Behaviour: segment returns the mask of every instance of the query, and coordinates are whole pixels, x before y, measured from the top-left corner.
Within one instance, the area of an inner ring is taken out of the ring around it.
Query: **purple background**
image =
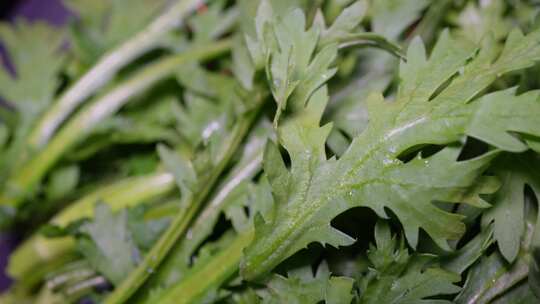
[[[60,0],[27,0],[11,1],[7,0],[0,4],[0,13],[2,17],[11,20],[19,16],[31,20],[45,20],[56,25],[62,25],[66,23],[69,13]]]
[[[59,25],[65,24],[69,16],[69,13],[59,0],[22,0],[16,1],[4,0],[0,0],[0,17],[4,20],[11,21],[18,17],[30,20],[45,20],[52,24]],[[10,235],[6,234],[0,234],[0,292],[8,288],[10,283],[9,278],[5,275],[4,271],[9,254],[17,242],[17,238],[14,234]]]

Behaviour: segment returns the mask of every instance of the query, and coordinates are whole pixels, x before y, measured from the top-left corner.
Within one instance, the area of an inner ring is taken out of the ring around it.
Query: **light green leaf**
[[[265,121],[257,127],[249,137],[242,150],[240,159],[218,186],[215,193],[187,232],[188,237],[182,240],[170,253],[169,257],[164,262],[159,271],[150,281],[146,288],[151,292],[145,292],[143,299],[150,299],[173,288],[175,284],[183,281],[192,268],[191,262],[192,258],[212,233],[220,216],[224,213],[233,219],[237,234],[252,233],[247,231],[252,229],[252,218],[258,211],[266,215],[272,207],[272,199],[268,183],[261,181],[257,186],[248,182],[260,169],[262,161],[262,151],[271,128],[269,122]],[[248,207],[250,211],[246,216],[243,207]]]
[[[193,32],[193,43],[205,43],[217,38],[232,28],[231,27],[236,24],[238,13],[237,9],[234,7],[224,10],[224,6],[226,1],[220,0],[218,1],[213,1],[207,6],[205,10],[191,17],[187,22]]]
[[[494,206],[481,217],[484,224],[494,222],[494,238],[497,242],[500,251],[503,257],[509,262],[513,262],[517,257],[525,230],[524,226],[525,220],[525,188],[527,184],[532,187],[538,197],[540,197],[540,163],[537,155],[529,153],[524,155],[505,155],[499,158],[493,168],[493,172],[500,178],[502,185],[489,201]]]
[[[538,301],[538,299],[531,290],[531,288],[527,282],[522,283],[518,286],[513,288],[499,297],[490,303],[493,304],[504,304],[508,303],[517,304],[525,304],[534,303]]]
[[[258,6],[254,18],[254,28],[253,33],[250,33],[251,26],[243,30],[246,32],[246,44],[255,65],[257,69],[264,67],[266,60],[266,48],[264,36],[264,29],[267,24],[271,24],[273,16],[273,9],[268,0],[262,0]],[[243,7],[247,10],[245,0],[243,3]],[[257,3],[254,1],[250,1],[252,5]]]
[[[484,256],[470,271],[462,291],[453,302],[458,304],[473,303],[492,303],[491,301],[498,296],[504,294],[507,290],[527,277],[528,267],[527,263],[522,259],[517,260],[514,264],[510,265],[506,263],[503,257],[497,251],[489,256]]]
[[[46,193],[48,200],[53,200],[61,198],[68,194],[75,189],[79,181],[80,172],[79,167],[75,165],[70,166],[62,167],[52,172],[49,181],[47,185]]]
[[[79,238],[77,246],[78,250],[89,261],[91,265],[109,279],[114,285],[118,285],[135,268],[136,264],[135,256],[138,250],[131,236],[131,233],[128,228],[128,219],[126,209],[117,214],[113,214],[109,206],[105,204],[96,204],[94,219],[92,222],[86,223],[79,230],[87,235],[91,238]]]
[[[351,303],[353,297],[351,293],[353,284],[353,279],[344,277],[339,277],[331,276],[327,265],[323,262],[318,268],[315,275],[314,275],[310,266],[295,270],[286,277],[279,275],[273,275],[267,285],[267,289],[260,292],[263,299],[263,303],[270,304],[286,303],[297,304],[314,304],[322,302],[336,304],[347,304]]]
[[[498,92],[484,96],[479,102],[477,113],[467,128],[466,132],[470,135],[507,151],[520,152],[527,150],[527,144],[512,135],[511,132],[523,134],[534,134],[538,132],[537,126],[540,124],[540,117],[535,114],[540,112],[539,91],[530,91],[515,97],[515,89],[509,89],[507,90]]]
[[[178,80],[180,84],[187,88],[194,93],[202,94],[204,96],[215,96],[215,86],[211,85],[208,73],[200,67],[198,63],[192,62],[184,65],[179,69],[176,75]]]
[[[335,128],[329,138],[328,145],[338,156],[342,155],[350,141],[339,133],[343,132],[348,138],[356,138],[368,125],[368,115],[365,101],[371,91],[383,91],[388,88],[394,75],[397,60],[388,54],[375,50],[366,50],[366,54],[362,53],[361,70],[357,71],[346,84],[331,96],[332,100],[326,113],[327,119],[333,121]],[[420,16],[420,12],[428,5],[428,1],[390,0],[378,0],[370,2],[369,11],[372,23],[372,31],[390,40],[395,40]]]
[[[433,201],[454,202],[482,202],[478,199],[471,199],[471,188],[496,154],[491,152],[467,161],[457,161],[461,149],[451,145],[469,132],[467,128],[476,118],[484,115],[489,105],[499,107],[497,103],[489,103],[490,98],[472,99],[501,74],[513,70],[515,65],[523,67],[530,66],[534,59],[540,59],[539,31],[525,37],[518,33],[508,41],[502,54],[496,59],[488,48],[476,53],[474,48],[462,46],[444,32],[427,60],[421,41],[417,40],[410,45],[407,63],[403,63],[401,73],[402,80],[395,102],[386,102],[381,95],[373,95],[367,102],[370,122],[366,130],[353,140],[350,146],[339,160],[326,158],[325,142],[332,125],[319,126],[319,119],[327,101],[326,93],[321,89],[312,98],[303,112],[279,128],[280,143],[287,151],[291,160],[291,169],[276,169],[284,166],[275,160],[279,157],[267,158],[264,167],[273,189],[277,207],[275,218],[267,223],[256,223],[255,241],[247,248],[241,271],[246,279],[254,279],[266,273],[284,259],[313,242],[327,243],[336,246],[351,244],[353,240],[330,226],[330,221],[345,210],[357,206],[367,206],[384,218],[389,216],[384,208],[391,210],[402,223],[408,243],[415,248],[418,241],[418,231],[421,227],[442,249],[450,249],[446,241],[459,239],[466,229],[460,215],[449,213],[433,205]],[[535,126],[538,115],[524,117],[522,121],[500,119],[495,115],[486,115],[504,126],[492,131],[504,136],[507,130],[524,130],[518,126]],[[444,149],[429,157],[418,156],[409,162],[400,161],[399,155],[426,144],[447,145]],[[519,107],[523,99],[539,102],[534,94],[524,94],[528,97],[506,99],[505,108]],[[507,91],[492,94],[508,96]],[[495,144],[502,149],[506,147]]]
[[[315,50],[320,34],[318,28],[313,28],[306,30],[306,22],[304,13],[299,9],[295,9],[286,15],[279,21],[271,26],[266,27],[266,30],[272,32],[265,35],[265,44],[270,47],[266,52],[268,60],[266,68],[267,75],[271,90],[278,107],[274,122],[277,123],[281,114],[287,107],[287,101],[306,76],[311,76],[320,75],[324,78],[319,86],[336,73],[335,70],[328,70],[329,66],[335,58],[338,49],[335,45],[330,49],[325,52],[320,53],[310,62],[312,55]],[[304,88],[301,91],[301,98],[297,101],[301,106],[313,91],[303,92],[307,89],[314,89],[309,85],[304,84]],[[317,74],[307,74],[308,65],[310,70],[316,69]],[[269,39],[275,39],[275,43],[270,42]],[[271,34],[273,38],[266,38]]]
[[[174,175],[176,182],[182,193],[183,202],[184,201],[193,194],[193,190],[198,180],[197,178],[197,174],[191,162],[163,145],[158,145],[157,149],[161,159],[168,170],[170,172]]]
[[[234,293],[232,296],[232,301],[229,303],[242,304],[259,304],[263,303],[261,298],[257,296],[256,292],[252,289],[249,289],[243,292]]]
[[[524,227],[524,231],[520,245],[519,252],[513,263],[508,263],[497,250],[489,255],[484,255],[469,271],[465,283],[461,292],[453,301],[458,304],[465,303],[493,303],[494,300],[502,296],[502,298],[511,290],[520,283],[526,282],[529,275],[535,275],[530,273],[531,260],[534,247],[532,242],[536,227],[537,213],[531,211],[536,209],[530,203],[526,205],[526,217],[523,223]],[[529,283],[533,282],[529,277]],[[525,295],[525,298],[529,296]]]
[[[355,2],[351,5],[343,10],[339,16],[335,20],[331,26],[323,31],[321,39],[321,45],[326,45],[332,43],[336,43],[345,37],[357,27],[363,19],[367,9],[367,1],[361,0]]]
[[[502,39],[510,32],[512,24],[509,19],[503,17],[507,8],[504,1],[496,0],[494,1],[488,1],[477,3],[469,2],[465,8],[461,12],[457,18],[457,24],[459,25],[458,34],[474,42],[480,42],[487,34],[492,34],[496,40]]]
[[[456,273],[461,274],[479,259],[493,243],[493,227],[490,225],[478,234],[471,240],[462,247],[446,256],[441,257],[442,268]]]
[[[63,0],[64,4],[80,18],[79,22],[74,24],[71,30],[72,46],[71,50],[82,63],[89,65],[93,63],[106,51],[116,46],[136,33],[149,23],[153,17],[163,10],[167,2],[166,0],[149,1],[145,0],[97,0],[93,1],[79,0]]]
[[[15,75],[11,75],[7,69],[0,69],[0,96],[14,105],[19,111],[20,116],[34,117],[42,111],[51,101],[59,83],[59,72],[65,57],[59,50],[64,40],[64,34],[61,30],[42,22],[29,23],[23,20],[17,20],[14,25],[0,24],[0,40],[7,51],[10,61],[14,68]]]
[[[460,281],[459,276],[429,264],[429,259],[420,255],[410,256],[402,241],[398,246],[398,240],[392,236],[387,223],[378,222],[376,226],[375,233],[376,247],[372,245],[368,251],[368,257],[373,267],[360,283],[361,293],[359,303],[431,303],[430,300],[422,300],[436,296],[456,293],[461,289],[452,283]],[[436,303],[451,303],[450,301],[438,300]]]
[[[132,238],[138,248],[142,250],[149,250],[162,233],[167,227],[170,221],[170,217],[163,217],[150,219],[146,219],[145,216],[148,208],[143,205],[139,206],[135,206],[134,208],[128,209],[128,222],[127,224],[132,236]]]
[[[270,5],[267,1],[261,1],[256,21],[257,39],[247,36],[246,41],[255,65],[259,67],[265,64],[267,77],[271,91],[277,104],[277,109],[273,125],[277,126],[281,113],[286,110],[290,98],[293,109],[302,108],[314,91],[330,79],[336,72],[336,68],[330,68],[337,55],[337,45],[334,40],[344,35],[355,27],[361,20],[350,21],[354,16],[362,17],[363,4],[354,5],[342,18],[337,20],[335,26],[330,28],[326,40],[321,40],[321,30],[317,25],[306,29],[306,17],[300,9],[291,10],[283,16],[277,16],[276,20],[271,20],[272,16]]]
[[[219,147],[221,142],[225,139],[227,132],[237,116],[250,107],[251,105],[244,104],[240,95],[242,92],[237,82],[234,78],[216,73],[212,73],[205,70],[196,64],[192,64],[185,67],[178,72],[177,77],[180,83],[188,89],[184,94],[183,105],[176,104],[173,108],[173,112],[177,120],[177,127],[178,131],[186,142],[194,149],[201,145],[210,146],[208,153],[215,160],[220,155],[215,155],[216,152],[213,148]]]
[[[540,298],[540,224],[540,213],[537,209],[536,220],[536,224],[532,236],[530,248],[530,255],[529,270],[527,286],[530,287],[530,291],[536,298]],[[537,200],[538,198],[538,192],[537,194]]]
[[[371,2],[371,15],[373,15],[372,26],[373,32],[378,33],[392,40],[397,38],[406,28],[419,18],[422,11],[424,9],[429,5],[429,1],[425,0],[375,0]]]
[[[239,37],[237,37],[232,52],[232,56],[233,64],[231,68],[235,76],[246,90],[251,90],[253,87],[253,80],[255,73],[255,67],[253,62],[250,56],[249,51],[243,40]]]

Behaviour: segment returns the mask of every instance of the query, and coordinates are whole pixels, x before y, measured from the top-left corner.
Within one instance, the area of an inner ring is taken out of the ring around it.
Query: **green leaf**
[[[241,16],[239,21],[241,25],[242,34],[245,35],[246,42],[252,55],[256,55],[254,58],[254,62],[258,68],[262,68],[265,63],[264,52],[262,43],[264,43],[263,38],[263,31],[265,23],[271,23],[273,18],[286,15],[289,12],[294,9],[299,8],[305,9],[308,4],[313,4],[313,2],[309,0],[239,0],[238,3],[240,8]]]
[[[490,144],[504,150],[514,152],[521,152],[528,149],[527,143],[512,135],[511,132],[523,134],[537,134],[537,130],[536,125],[540,124],[540,118],[535,114],[540,112],[539,91],[530,91],[515,97],[515,88],[506,90],[486,95],[479,101],[477,113],[467,128],[467,134]]]
[[[265,190],[266,184],[262,183],[259,187],[255,187],[248,182],[260,169],[262,161],[262,152],[268,133],[268,126],[263,125],[252,133],[243,149],[241,158],[231,171],[218,186],[218,190],[209,203],[208,207],[203,210],[201,214],[189,230],[190,238],[185,240],[178,247],[178,256],[182,256],[183,262],[188,262],[190,257],[201,244],[212,232],[219,218],[220,214],[224,212],[228,213],[230,217],[236,217],[238,226],[242,225],[237,217],[243,215],[243,206],[246,204],[253,204],[250,208],[256,208],[256,203],[265,206],[272,203],[271,198]],[[243,228],[236,231],[243,232]],[[254,210],[263,210],[261,208]]]
[[[177,244],[159,269],[158,273],[154,276],[147,285],[146,292],[140,297],[146,300],[156,298],[174,289],[174,287],[188,279],[187,275],[197,273],[193,268],[192,262],[193,256],[197,255],[200,247],[204,246],[205,242],[214,232],[220,216],[224,214],[232,220],[235,229],[238,234],[252,234],[252,217],[258,212],[266,214],[272,206],[272,200],[268,184],[263,181],[256,186],[248,182],[260,169],[262,161],[262,151],[271,128],[269,121],[263,121],[258,127],[253,130],[244,146],[239,160],[222,180],[206,206],[188,230],[187,237]],[[245,214],[244,207],[250,208],[249,214]],[[219,271],[214,271],[215,276],[220,276]],[[239,265],[237,260],[235,266]]]
[[[149,250],[162,233],[167,227],[170,221],[170,218],[146,219],[145,215],[148,208],[144,206],[137,206],[128,210],[128,222],[127,224],[133,239],[137,247],[142,250]]]
[[[187,22],[193,33],[193,43],[202,43],[209,42],[217,38],[230,29],[236,22],[238,15],[237,9],[234,6],[224,11],[225,1],[221,0],[217,1],[213,1],[207,6],[205,10],[189,18]]]
[[[238,35],[234,44],[232,52],[232,56],[233,64],[231,68],[235,76],[246,90],[250,90],[253,89],[253,84],[255,72],[255,67],[247,47],[244,40]]]
[[[529,285],[525,282],[505,293],[501,296],[497,298],[490,303],[497,304],[504,304],[508,303],[517,304],[523,304],[534,303],[538,301],[538,298],[533,294]]]
[[[196,64],[189,64],[177,73],[177,78],[181,84],[190,89],[184,95],[184,104],[172,108],[177,119],[177,129],[186,141],[194,148],[201,144],[206,145],[218,145],[219,141],[223,140],[229,127],[233,124],[236,117],[249,106],[242,103],[240,96],[241,90],[234,78],[206,71]]]
[[[430,303],[429,300],[422,300],[431,297],[456,293],[461,289],[452,283],[460,281],[459,276],[435,266],[429,266],[429,257],[418,255],[410,255],[402,242],[398,242],[397,238],[392,236],[389,227],[386,223],[380,222],[376,224],[375,233],[376,247],[372,245],[368,251],[368,257],[373,267],[360,283],[361,293],[359,303]],[[437,303],[452,303],[449,301],[437,300]]]
[[[294,99],[294,107],[302,107],[307,101],[313,92],[327,81],[335,74],[336,70],[330,67],[337,55],[337,44],[329,44],[316,52],[321,33],[318,27],[312,27],[306,30],[306,18],[301,9],[290,10],[285,16],[277,16],[277,21],[272,20],[272,12],[267,1],[261,1],[256,20],[257,40],[247,36],[247,45],[256,66],[261,66],[265,61],[267,78],[271,90],[277,105],[277,109],[274,122],[276,126],[282,112],[286,109],[289,98]],[[336,31],[343,31],[346,24],[338,24]]]
[[[538,245],[534,244],[532,251],[531,260],[529,267],[529,271],[528,282],[527,287],[530,287],[530,292],[536,299],[540,299],[540,250]]]
[[[33,118],[49,105],[59,84],[59,72],[65,57],[59,50],[64,40],[64,34],[61,30],[42,22],[29,23],[23,20],[17,20],[14,25],[0,24],[0,39],[8,54],[15,73],[11,75],[7,69],[0,69],[0,95],[6,100],[12,103],[18,110],[20,115]]]
[[[540,197],[540,175],[538,171],[540,167],[540,163],[537,155],[530,153],[520,155],[504,155],[499,158],[492,169],[495,175],[499,177],[502,182],[502,186],[493,196],[489,201],[494,206],[481,217],[484,224],[494,222],[494,238],[497,242],[500,251],[502,255],[508,262],[512,263],[517,257],[524,232],[525,214],[525,188],[527,184],[532,188],[538,197]]]
[[[255,67],[258,69],[263,67],[266,63],[266,48],[264,36],[264,29],[266,24],[270,24],[274,13],[269,1],[267,0],[262,0],[256,8],[256,14],[253,16],[254,20],[254,26],[245,26],[244,30],[246,34],[245,38],[247,47],[254,63]],[[245,0],[243,3],[243,8],[246,12],[249,9]],[[252,5],[257,3],[255,1],[251,1]]]
[[[373,32],[378,33],[390,39],[395,39],[411,24],[420,17],[421,11],[429,5],[429,1],[423,0],[377,0],[372,1],[371,12],[373,16],[372,24]]]
[[[84,237],[78,239],[77,244],[77,249],[89,262],[94,268],[105,276],[116,286],[136,267],[136,257],[138,253],[138,249],[133,241],[131,233],[128,227],[128,214],[126,210],[121,211],[117,214],[113,214],[109,206],[105,204],[97,204],[95,208],[94,220],[81,226],[79,231],[89,236],[88,238]]]
[[[79,181],[80,172],[79,167],[75,165],[70,165],[72,166],[61,167],[51,173],[50,179],[47,185],[46,193],[48,200],[53,200],[61,198],[67,195],[76,188]]]
[[[388,42],[381,36],[363,33],[351,33],[362,20],[366,9],[366,1],[358,1],[343,11],[331,26],[327,29],[322,21],[306,29],[306,17],[301,9],[294,9],[283,15],[278,15],[274,17],[269,3],[262,1],[259,8],[256,21],[256,39],[248,35],[246,41],[255,65],[259,67],[265,64],[267,78],[272,93],[277,104],[277,109],[273,125],[277,126],[282,112],[286,110],[289,102],[294,110],[303,107],[312,94],[335,74],[337,69],[331,67],[337,57],[338,43],[343,43],[352,45],[370,42],[392,52],[398,52],[399,48]]]
[[[21,208],[0,207],[0,228],[9,225],[23,231],[33,228],[43,217],[54,216],[51,224],[39,228],[12,258],[10,269],[17,281],[0,302],[49,304],[53,302],[162,303],[537,303],[540,292],[540,214],[537,204],[540,188],[540,103],[538,73],[540,69],[540,10],[532,1],[322,0],[95,0],[64,0],[73,12],[68,41],[53,27],[14,21],[11,28],[0,24],[0,42],[7,47],[8,70],[0,73],[0,115],[0,203],[17,205]],[[31,148],[44,141],[30,134],[44,108],[66,115],[64,104],[77,112],[41,152]],[[117,176],[131,176],[137,179],[96,190]],[[91,191],[57,216],[50,214],[86,192]],[[125,101],[155,84],[159,85],[124,107]],[[89,109],[75,105],[88,99],[96,99]],[[121,209],[139,202],[150,203],[140,207]],[[105,198],[111,209],[98,204]],[[408,46],[406,57],[398,45]],[[58,105],[49,102],[58,95]]]
[[[337,43],[345,37],[357,27],[363,19],[367,9],[367,1],[356,1],[351,5],[343,10],[339,16],[335,20],[331,26],[323,31],[321,39],[321,45],[325,45],[336,42]]]
[[[504,298],[508,292],[521,283],[525,282],[529,275],[531,259],[534,246],[531,242],[536,229],[535,222],[537,219],[537,212],[530,212],[535,209],[529,202],[526,206],[526,216],[523,224],[525,228],[518,255],[512,264],[508,263],[502,255],[497,251],[488,255],[484,255],[469,271],[465,283],[461,292],[453,301],[458,304],[463,303],[490,303],[500,297]],[[535,282],[529,279],[529,283]],[[522,296],[517,295],[518,299]]]
[[[335,58],[337,54],[337,48],[335,45],[321,52],[315,56],[310,64],[310,59],[316,48],[319,37],[319,32],[317,28],[312,28],[304,32],[306,22],[304,14],[301,10],[297,9],[292,11],[271,27],[269,26],[264,29],[269,33],[265,35],[265,44],[269,46],[266,52],[268,62],[266,67],[267,71],[268,79],[272,93],[278,105],[275,120],[276,125],[282,112],[286,109],[288,99],[298,87],[305,87],[299,90],[304,99],[297,100],[300,105],[304,104],[312,91],[306,91],[306,85],[309,89],[309,84],[305,84],[305,76],[314,76],[323,77],[322,82],[319,86],[336,73],[334,69],[328,70],[329,66]],[[307,72],[308,66],[310,70],[318,73],[312,74]],[[270,35],[275,35],[275,37],[267,38]]]
[[[341,277],[331,276],[327,265],[323,262],[318,268],[314,275],[311,266],[304,267],[290,272],[288,277],[274,274],[267,284],[267,289],[260,292],[262,293],[263,303],[272,304],[274,303],[309,304],[321,303],[320,302],[336,304],[347,304],[351,303],[353,296],[351,293],[353,284],[353,279],[345,277]]]
[[[242,254],[242,250],[251,240],[253,235],[252,231],[236,235],[227,230],[224,235],[216,242],[208,242],[200,249],[197,255],[192,258],[194,261],[184,277],[180,281],[157,294],[158,297],[149,298],[146,303],[204,303],[217,302],[225,296],[229,295],[231,292],[225,289],[220,288],[229,280],[237,270],[238,264]]]
[[[163,145],[158,145],[157,149],[161,159],[168,170],[175,178],[177,184],[182,194],[182,200],[184,201],[193,194],[193,190],[198,180],[197,175],[193,167],[192,163],[188,160],[182,157]]]
[[[446,256],[441,257],[442,268],[456,273],[461,274],[478,260],[494,242],[493,237],[493,227],[490,225],[479,233],[471,240],[458,250],[455,251]]]
[[[256,292],[252,289],[247,289],[247,290],[240,293],[235,293],[232,295],[232,299],[233,300],[228,303],[245,304],[258,304],[262,303],[262,299],[257,296]]]
[[[72,51],[79,60],[88,65],[94,63],[105,51],[114,47],[135,34],[145,26],[162,10],[167,1],[163,0],[152,1],[140,0],[98,0],[94,1],[76,0],[63,0],[64,4],[79,17],[78,23],[75,23],[71,30],[73,46]]]
[[[333,93],[329,107],[325,114],[326,120],[334,122],[334,128],[328,140],[329,148],[340,157],[345,151],[350,143],[349,139],[357,137],[368,125],[368,112],[365,102],[369,94],[374,91],[383,91],[387,89],[391,82],[395,72],[397,60],[389,54],[373,50],[367,50],[362,53],[361,62],[357,56],[352,57],[357,65],[361,65],[362,69],[356,71],[344,82],[344,86]],[[372,31],[392,40],[397,40],[397,34],[401,34],[413,22],[420,16],[420,12],[429,3],[425,1],[382,0],[384,1],[373,1],[369,8],[371,16]],[[396,34],[391,36],[390,31]]]
[[[415,248],[418,241],[418,231],[421,227],[442,249],[450,249],[446,241],[459,239],[466,229],[460,215],[449,213],[433,205],[432,201],[479,203],[479,199],[471,200],[470,188],[496,154],[491,152],[467,161],[456,161],[461,149],[451,145],[429,157],[418,156],[406,163],[398,159],[401,154],[426,144],[448,145],[459,140],[463,135],[474,133],[475,119],[489,117],[485,124],[501,125],[492,130],[489,135],[497,134],[503,138],[510,129],[528,133],[535,128],[538,115],[528,115],[519,121],[490,114],[500,111],[501,104],[488,102],[500,96],[512,96],[503,106],[509,111],[523,104],[539,103],[535,92],[515,97],[506,91],[492,93],[484,98],[473,98],[500,75],[520,67],[530,66],[534,59],[540,59],[540,32],[534,32],[525,37],[516,32],[510,36],[501,55],[497,59],[489,48],[476,53],[474,48],[454,40],[444,31],[428,60],[422,42],[416,38],[409,46],[407,62],[402,64],[400,74],[402,81],[394,102],[386,102],[381,95],[373,95],[368,102],[370,122],[366,130],[353,140],[350,146],[339,160],[326,157],[325,142],[332,125],[319,126],[319,120],[327,101],[324,89],[313,96],[304,112],[278,129],[280,142],[287,151],[291,160],[291,167],[288,171],[278,156],[268,157],[264,167],[271,184],[277,207],[275,219],[256,225],[255,241],[247,248],[241,271],[246,279],[254,279],[266,273],[284,259],[313,242],[339,246],[351,244],[353,240],[330,226],[330,221],[345,210],[357,206],[367,206],[384,218],[389,216],[385,208],[391,210],[402,223],[408,243]],[[501,144],[495,141],[485,140],[501,149],[522,150],[522,146]],[[495,107],[497,111],[489,111],[485,108]],[[492,137],[484,134],[479,139]]]
[[[540,212],[538,208],[536,216],[536,222],[532,236],[530,247],[530,259],[529,266],[528,285],[535,297],[540,299]],[[539,195],[538,188],[533,186],[536,196],[538,202]],[[529,218],[533,217],[530,214],[528,217]]]
[[[134,107],[113,117],[106,119],[94,129],[88,139],[79,145],[65,156],[71,161],[79,161],[89,158],[99,151],[119,145],[134,144],[148,144],[158,142],[163,142],[173,145],[180,142],[178,134],[174,129],[176,120],[173,109],[177,105],[178,101],[176,97],[168,95],[158,100],[153,99],[149,105],[145,102]]]
[[[491,33],[496,40],[503,39],[510,31],[512,26],[509,19],[504,18],[504,14],[506,9],[506,4],[502,1],[491,1],[477,4],[470,2],[460,13],[456,21],[459,26],[458,34],[474,42],[479,42],[487,35]]]
[[[489,256],[485,256],[473,267],[469,273],[463,289],[453,302],[458,304],[475,302],[473,303],[490,303],[496,297],[504,293],[513,286],[523,280],[527,276],[528,268],[527,263],[521,259],[518,260],[512,265],[507,264],[502,256],[497,251]]]
[[[184,240],[170,253],[170,257],[162,267],[159,273],[151,282],[152,291],[143,297],[145,302],[152,303],[157,301],[165,303],[205,303],[216,297],[220,292],[219,288],[237,271],[244,247],[251,242],[253,235],[253,216],[261,214],[265,215],[272,206],[269,184],[264,179],[256,185],[249,184],[242,180],[252,175],[242,176],[247,173],[234,173],[220,189],[188,232],[188,237]],[[228,230],[214,243],[202,242],[209,237],[214,229],[219,215],[223,212],[230,219],[235,232]],[[236,169],[247,170],[242,165]],[[182,294],[182,300],[177,299]],[[245,208],[249,210],[246,214]]]

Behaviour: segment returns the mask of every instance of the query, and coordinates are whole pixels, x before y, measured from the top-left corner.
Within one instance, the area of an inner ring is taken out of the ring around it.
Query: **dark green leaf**
[[[391,236],[390,229],[386,223],[379,222],[375,229],[376,246],[371,246],[368,252],[368,257],[373,267],[360,283],[361,292],[359,303],[433,303],[426,299],[439,295],[456,294],[461,288],[453,284],[460,280],[459,276],[435,266],[429,266],[429,257],[418,255],[410,255],[402,242]],[[450,301],[438,300],[432,300],[438,303],[451,303]]]

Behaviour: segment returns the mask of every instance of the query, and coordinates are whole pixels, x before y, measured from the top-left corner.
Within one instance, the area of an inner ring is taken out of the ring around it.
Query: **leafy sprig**
[[[469,189],[496,154],[491,153],[466,161],[456,161],[460,148],[449,146],[430,157],[417,157],[406,163],[397,158],[403,153],[420,145],[431,144],[451,144],[464,135],[471,135],[502,149],[522,152],[527,146],[504,132],[511,130],[527,134],[535,133],[537,115],[521,117],[513,122],[495,117],[523,105],[528,113],[539,105],[535,91],[517,97],[510,91],[496,92],[474,100],[475,95],[502,74],[516,69],[530,66],[540,54],[538,43],[539,31],[525,36],[515,30],[510,36],[501,54],[497,55],[485,47],[475,56],[475,48],[453,40],[447,32],[442,34],[428,60],[422,42],[418,39],[412,42],[407,54],[408,61],[401,66],[400,75],[402,80],[395,101],[387,102],[379,95],[372,95],[368,103],[370,123],[365,131],[352,141],[351,145],[339,160],[326,158],[324,146],[332,125],[318,126],[321,115],[327,101],[324,91],[312,98],[303,114],[278,130],[280,142],[288,152],[292,164],[289,172],[276,148],[270,145],[266,152],[265,169],[271,183],[278,208],[274,219],[269,222],[258,221],[254,243],[247,249],[243,267],[243,277],[250,279],[263,275],[284,259],[315,241],[336,246],[349,245],[354,241],[330,226],[330,221],[340,213],[355,206],[369,206],[382,217],[389,217],[384,207],[393,211],[402,222],[408,242],[415,248],[418,241],[418,229],[422,228],[440,247],[448,249],[447,240],[458,239],[464,233],[465,227],[460,221],[460,216],[442,211],[431,203],[436,200],[450,202],[465,202],[475,204],[478,200],[467,200]],[[507,103],[495,102],[504,96]],[[411,172],[423,172],[419,177]],[[463,72],[453,77],[462,68]]]
[[[534,302],[539,293],[538,163],[540,106],[536,78],[540,36],[533,18],[536,10],[528,1],[510,4],[503,1],[466,3],[416,0],[346,1],[269,0],[146,2],[65,0],[77,14],[65,31],[37,23],[17,22],[0,26],[0,37],[12,62],[0,75],[0,93],[9,106],[0,105],[0,225],[31,231],[58,210],[49,222],[24,241],[12,256],[8,271],[18,282],[0,298],[1,303],[72,303],[84,298],[100,303],[282,303],[403,303]]]

